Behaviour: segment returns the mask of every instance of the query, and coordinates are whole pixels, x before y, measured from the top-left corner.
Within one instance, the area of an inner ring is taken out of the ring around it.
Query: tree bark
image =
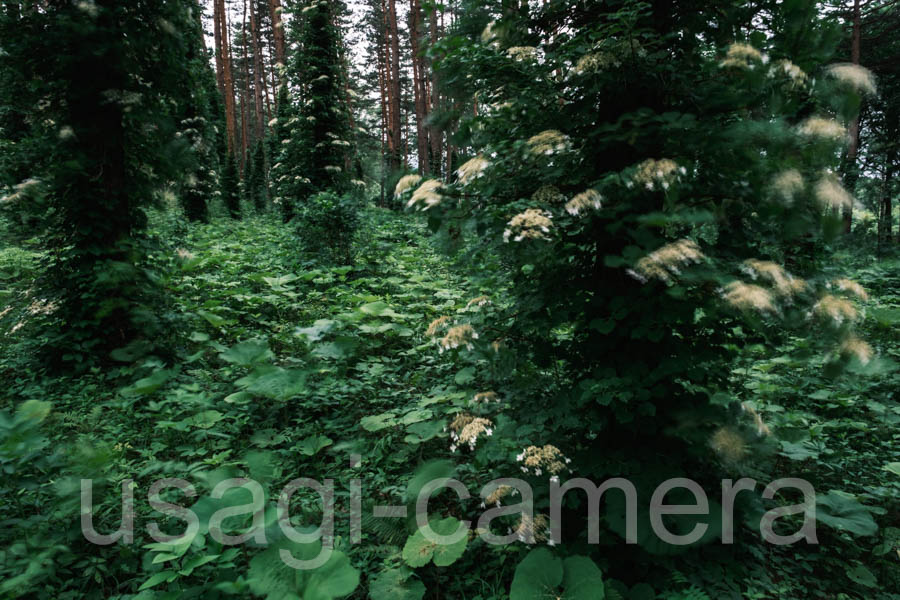
[[[245,175],[247,163],[249,159],[249,151],[250,147],[249,138],[249,127],[250,113],[249,109],[250,89],[250,75],[248,45],[249,44],[247,23],[248,11],[247,0],[244,0],[243,7],[242,32],[243,83],[243,88],[241,94],[241,173],[242,179]]]
[[[850,138],[846,159],[845,182],[851,194],[858,178],[857,165],[857,158],[859,146],[859,139],[860,119],[858,114],[850,124],[849,130]],[[860,0],[854,0],[853,13],[853,25],[851,45],[851,60],[853,64],[859,65],[861,52],[860,43],[861,32],[860,5]],[[844,232],[850,233],[852,226],[852,205],[845,209],[842,216]]]
[[[215,0],[220,15],[219,24],[219,32],[221,44],[220,49],[222,61],[224,96],[226,116],[226,124],[229,155],[235,156],[236,134],[235,93],[232,66],[231,46],[229,40],[228,18],[225,9],[224,0]]]
[[[217,82],[220,94],[224,97],[225,93],[224,76],[224,60],[222,51],[223,47],[221,31],[221,22],[223,17],[220,2],[217,0],[214,4],[214,27],[215,59]]]
[[[264,136],[265,126],[263,111],[264,74],[259,31],[259,25],[257,21],[256,12],[253,5],[255,0],[250,2],[250,24],[254,58],[254,80],[256,112],[256,132],[257,140],[261,140]],[[266,93],[266,101],[269,96]]]
[[[389,136],[392,140],[390,160],[391,169],[397,170],[401,168],[402,138],[401,104],[400,55],[399,35],[396,6],[396,0],[388,0],[387,23],[388,27],[387,36],[390,49],[390,83],[389,87],[390,123]]]
[[[440,177],[442,172],[441,165],[442,159],[443,137],[443,133],[440,128],[436,123],[432,123],[430,127],[431,159],[431,171],[433,175]],[[438,91],[439,87],[439,81],[438,76],[432,65],[432,76],[430,84],[430,104],[429,113],[434,114],[438,109],[440,100]],[[431,44],[436,43],[439,38],[437,6],[431,8],[430,19],[430,23]]]
[[[269,5],[273,30],[273,35],[275,46],[275,55],[276,63],[284,66],[286,58],[286,48],[284,27],[282,17],[282,7],[281,0],[269,0]],[[279,82],[280,80],[280,72],[279,74]]]
[[[427,112],[425,81],[425,74],[426,68],[424,62],[422,43],[422,9],[420,0],[410,0],[410,40],[412,52],[413,79],[418,161],[420,172],[424,175],[428,175],[430,171],[428,130],[426,126]]]

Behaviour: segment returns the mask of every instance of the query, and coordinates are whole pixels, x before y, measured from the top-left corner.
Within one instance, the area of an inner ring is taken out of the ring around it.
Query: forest
[[[900,600],[900,0],[1,0],[0,5],[0,599],[539,600]]]

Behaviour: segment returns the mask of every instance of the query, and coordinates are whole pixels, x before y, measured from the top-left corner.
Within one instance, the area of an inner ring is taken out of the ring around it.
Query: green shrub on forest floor
[[[359,204],[357,200],[349,196],[342,196],[329,192],[320,192],[310,197],[297,208],[295,221],[299,237],[304,249],[321,257],[324,263],[332,261],[341,264],[352,264],[354,242],[360,229]]]

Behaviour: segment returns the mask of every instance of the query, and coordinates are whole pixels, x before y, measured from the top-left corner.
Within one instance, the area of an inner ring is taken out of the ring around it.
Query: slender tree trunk
[[[284,25],[282,18],[282,7],[281,0],[269,0],[269,5],[272,23],[276,65],[286,65],[286,49]],[[281,84],[281,74],[277,75]]]
[[[858,114],[850,124],[849,130],[850,138],[848,150],[846,158],[845,179],[848,188],[852,193],[858,178],[858,172],[857,159],[859,144],[860,119]],[[853,13],[853,24],[851,46],[851,62],[856,65],[860,64],[861,21],[860,14],[860,0],[854,0]],[[852,226],[852,205],[845,209],[842,215],[843,219],[844,233],[850,233]]]
[[[241,176],[245,176],[247,163],[250,158],[250,139],[249,130],[250,114],[249,103],[251,95],[249,56],[248,47],[249,43],[248,30],[248,11],[247,0],[244,0],[243,8],[242,33],[243,84],[241,103]]]
[[[387,15],[388,25],[387,35],[390,48],[390,70],[391,74],[389,90],[389,97],[391,109],[391,118],[389,134],[393,141],[390,161],[392,170],[397,170],[401,169],[402,137],[401,99],[400,60],[400,48],[396,4],[396,0],[388,0],[388,11]]]
[[[893,174],[893,156],[887,156],[885,162],[885,168],[882,180],[881,198],[879,202],[878,239],[878,254],[881,255],[885,249],[891,245],[893,225],[892,222],[892,197],[891,193]]]
[[[431,171],[433,175],[440,177],[442,172],[441,165],[442,159],[443,137],[443,133],[436,123],[432,123],[430,127],[431,159]],[[439,104],[439,97],[438,93],[439,83],[438,75],[432,65],[432,76],[430,84],[430,106],[429,113],[433,114],[438,110]],[[431,8],[429,23],[430,25],[431,43],[434,44],[439,38],[437,6]]]
[[[264,84],[263,59],[261,52],[261,48],[259,30],[259,25],[257,21],[256,12],[253,5],[256,0],[251,0],[250,5],[250,24],[254,58],[254,82],[256,117],[256,139],[260,140],[264,137],[265,127],[263,112],[263,101]]]
[[[214,4],[214,28],[215,58],[217,82],[220,94],[224,98],[225,93],[224,76],[224,56],[222,50],[224,46],[222,41],[221,28],[221,24],[224,17],[219,0],[216,0]]]
[[[413,79],[418,160],[420,172],[424,175],[430,174],[428,130],[426,126],[427,113],[425,81],[425,69],[422,44],[422,11],[420,0],[410,0],[410,40],[412,52]]]
[[[236,126],[235,95],[232,65],[232,59],[227,14],[225,8],[224,0],[216,0],[220,16],[219,25],[221,45],[220,50],[222,57],[224,96],[226,115],[226,124],[229,154],[234,157],[236,142]]]
[[[383,44],[379,44],[379,56],[378,75],[381,107],[381,187],[380,206],[385,207],[385,202],[386,159],[388,147],[389,106],[387,100],[387,47]]]

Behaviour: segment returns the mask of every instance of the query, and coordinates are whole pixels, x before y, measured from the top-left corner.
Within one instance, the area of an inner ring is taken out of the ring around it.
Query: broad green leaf
[[[26,419],[38,422],[42,422],[51,412],[52,404],[51,402],[41,401],[32,399],[26,401],[20,405],[17,411],[18,415]]]
[[[475,367],[466,367],[457,372],[454,379],[457,385],[463,386],[472,383],[475,379]]]
[[[339,359],[352,355],[359,345],[357,339],[347,336],[342,336],[335,339],[334,341],[317,346],[313,352],[313,354],[322,358]]]
[[[565,559],[563,563],[564,575],[562,585],[565,591],[565,598],[571,600],[604,600],[604,585],[602,572],[591,559],[584,556],[572,556]]]
[[[394,412],[386,412],[381,414],[372,416],[368,416],[361,419],[360,424],[366,431],[373,432],[379,431],[383,429],[397,425],[396,416]]]
[[[424,597],[426,589],[422,581],[410,579],[411,573],[410,569],[389,569],[376,576],[370,584],[369,593],[372,600],[420,600]]]
[[[377,317],[387,316],[388,317],[400,316],[392,310],[387,304],[382,301],[376,301],[363,305],[358,309],[364,314]]]
[[[403,559],[410,567],[421,567],[433,561],[436,566],[449,566],[461,557],[465,550],[468,540],[468,535],[464,536],[459,540],[451,544],[441,544],[427,538],[421,529],[407,539],[402,552]],[[460,526],[460,522],[454,517],[448,517],[441,520],[432,520],[429,524],[434,533],[444,536],[448,536],[454,534]]]
[[[848,568],[846,571],[847,576],[853,581],[858,584],[873,589],[878,587],[878,583],[877,579],[873,573],[863,565],[859,565],[852,569]]]
[[[519,564],[516,569],[510,591],[510,600],[545,600],[549,598],[559,598],[558,589],[563,580],[564,572],[562,561],[554,556],[547,548],[542,547],[531,551]]]
[[[284,401],[303,394],[306,390],[306,384],[307,372],[303,370],[291,369],[286,369],[279,367],[270,367],[266,368],[259,368],[252,374],[237,381],[237,385],[244,387],[248,393],[279,401]]]
[[[878,527],[868,510],[853,497],[841,492],[833,490],[824,495],[819,494],[816,499],[815,513],[816,520],[838,531],[845,531],[857,536],[871,536],[877,532]]]
[[[256,339],[239,343],[219,355],[222,360],[243,367],[249,367],[255,364],[265,362],[274,359],[274,355],[269,348],[267,340],[261,339]]]
[[[296,570],[285,564],[280,555],[282,549],[288,550],[294,559],[307,561],[316,559],[322,550],[322,543],[298,544],[284,540],[273,545],[250,561],[248,576],[250,587],[254,594],[264,597],[268,600],[332,600],[345,597],[352,593],[359,584],[359,571],[352,567],[348,557],[341,551],[333,550],[324,565],[314,570]]]
[[[416,409],[406,414],[400,419],[399,423],[403,425],[411,425],[431,418],[433,415],[432,411],[427,409]]]
[[[152,393],[161,387],[171,377],[172,371],[162,369],[156,371],[149,376],[139,380],[133,384],[121,390],[122,394],[127,396],[134,395],[146,395]]]
[[[446,427],[446,420],[442,420],[426,421],[413,424],[407,427],[409,434],[404,438],[407,443],[417,444],[428,441],[439,435],[444,427]]]
[[[296,328],[294,331],[295,336],[304,337],[309,341],[314,342],[320,340],[337,325],[337,321],[326,319],[318,319],[311,327],[303,328]]]
[[[326,447],[330,446],[333,442],[331,439],[325,436],[314,435],[306,438],[298,443],[297,447],[301,453],[307,456],[313,456]]]
[[[531,551],[517,566],[510,592],[510,600],[605,600],[605,586],[601,572],[594,562],[583,556],[572,556],[562,560],[554,556],[549,549],[542,547]]]
[[[152,588],[163,582],[172,582],[177,576],[176,571],[166,570],[153,575],[139,587],[139,591],[141,591]]]
[[[196,313],[210,323],[214,327],[220,327],[224,325],[227,321],[226,319],[220,316],[205,310],[198,310]]]
[[[887,471],[896,475],[900,476],[900,462],[893,462],[889,463],[883,467],[883,470]]]
[[[249,402],[253,399],[254,395],[246,391],[242,391],[231,394],[223,399],[225,402],[231,404],[245,404]]]

